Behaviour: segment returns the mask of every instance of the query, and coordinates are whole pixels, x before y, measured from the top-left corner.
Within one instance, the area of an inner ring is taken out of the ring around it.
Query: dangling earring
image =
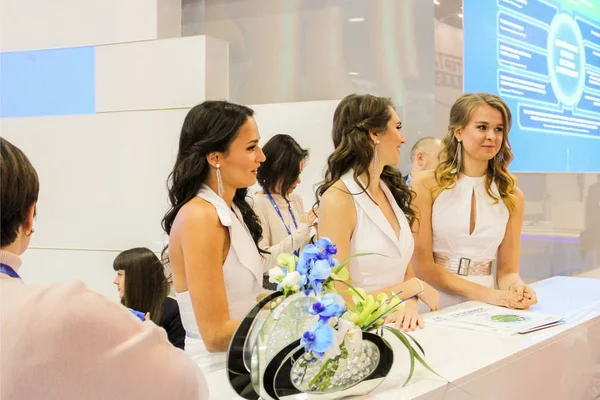
[[[378,155],[378,147],[380,142],[378,139],[375,143],[374,151],[373,164],[372,169],[372,173],[373,177],[375,176],[375,172],[377,167]]]
[[[218,163],[217,162],[216,167],[217,185],[218,194],[222,199],[224,192],[220,168],[220,164]]]
[[[455,156],[455,168],[451,170],[452,175],[453,174],[458,174],[460,171],[462,159],[462,144],[460,139],[457,139],[457,146]]]

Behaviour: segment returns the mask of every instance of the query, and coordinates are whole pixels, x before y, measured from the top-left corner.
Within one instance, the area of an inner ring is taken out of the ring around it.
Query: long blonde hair
[[[500,196],[510,213],[514,212],[517,206],[516,192],[516,178],[507,169],[514,157],[508,137],[512,120],[511,112],[507,105],[499,96],[487,93],[465,93],[459,97],[451,108],[447,133],[442,140],[442,150],[440,156],[441,161],[435,171],[435,177],[437,184],[433,189],[434,196],[446,189],[450,189],[455,186],[463,167],[457,168],[457,146],[458,142],[455,136],[456,130],[464,128],[469,123],[475,110],[481,106],[486,104],[500,111],[502,115],[504,125],[503,138],[500,150],[496,156],[489,161],[485,180],[486,190],[489,196],[496,201],[500,200],[491,188],[492,182],[496,182]]]

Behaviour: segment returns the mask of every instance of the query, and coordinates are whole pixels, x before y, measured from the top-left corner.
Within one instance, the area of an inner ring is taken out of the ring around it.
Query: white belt
[[[461,276],[484,276],[491,275],[492,265],[492,261],[479,261],[470,259],[465,257],[455,256],[449,256],[438,253],[433,253],[435,263],[443,266],[451,272]]]

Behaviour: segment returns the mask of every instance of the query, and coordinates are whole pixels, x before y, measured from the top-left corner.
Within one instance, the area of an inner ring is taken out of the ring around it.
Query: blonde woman
[[[440,306],[445,307],[470,299],[511,308],[527,308],[538,302],[535,291],[523,282],[519,274],[520,236],[524,215],[524,194],[516,185],[515,178],[507,171],[513,156],[508,137],[511,124],[511,111],[500,97],[486,93],[466,93],[457,100],[450,111],[449,128],[442,142],[441,162],[435,170],[422,172],[413,180],[412,189],[417,193],[412,205],[418,220],[414,227],[415,251],[412,259],[416,274],[439,290],[441,295]],[[492,275],[492,263],[495,259],[497,263],[496,277]]]

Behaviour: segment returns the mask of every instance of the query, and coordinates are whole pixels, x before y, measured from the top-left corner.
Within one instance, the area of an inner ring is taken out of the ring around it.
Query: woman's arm
[[[520,243],[520,239],[524,218],[524,210],[525,198],[523,192],[516,187],[517,207],[508,220],[505,233],[503,240],[498,249],[497,272],[497,279],[498,287],[502,290],[517,292],[518,298],[522,303],[520,308],[527,308],[537,303],[537,297],[535,291],[530,287],[524,283],[519,274]]]
[[[216,210],[202,199],[195,203],[189,203],[181,209],[177,217],[170,236],[180,245],[184,263],[188,290],[190,294],[197,324],[203,340],[209,352],[219,352],[226,351],[232,336],[240,321],[231,320],[228,311],[228,305],[222,268],[226,254],[229,248],[229,236],[227,228],[221,225]]]
[[[512,296],[509,292],[505,292],[489,288],[469,281],[449,271],[441,265],[435,263],[433,257],[433,238],[431,216],[434,199],[430,190],[437,184],[433,171],[427,171],[413,177],[412,190],[417,193],[412,205],[417,217],[413,231],[415,242],[415,249],[412,260],[417,276],[433,285],[436,289],[462,296],[470,299],[482,301],[492,304],[508,306],[516,306],[516,296]]]

